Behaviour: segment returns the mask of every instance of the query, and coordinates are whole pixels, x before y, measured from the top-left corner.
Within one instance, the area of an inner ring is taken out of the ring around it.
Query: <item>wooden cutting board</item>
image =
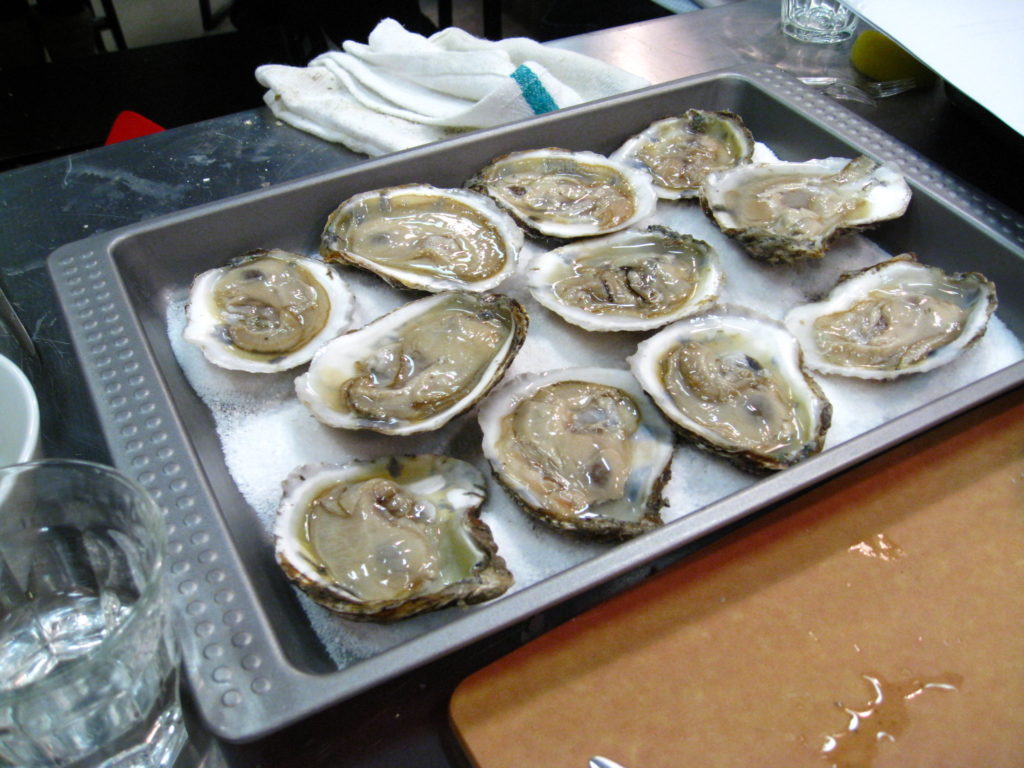
[[[557,628],[469,677],[456,690],[450,704],[451,723],[471,759],[481,768],[585,768],[591,755],[605,755],[629,768],[887,766],[1020,768],[1024,761],[1024,392],[1020,389],[871,460],[776,509],[627,592]]]

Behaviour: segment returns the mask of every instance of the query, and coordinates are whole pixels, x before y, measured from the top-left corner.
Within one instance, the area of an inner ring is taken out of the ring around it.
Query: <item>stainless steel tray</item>
[[[927,252],[927,261],[951,270],[980,269],[998,285],[1001,321],[1020,339],[1024,330],[1024,221],[966,188],[933,165],[840,106],[771,68],[754,66],[693,77],[529,120],[181,212],[67,245],[50,255],[49,266],[115,464],[149,489],[164,507],[171,530],[170,572],[188,675],[204,718],[217,735],[236,742],[256,738],[674,551],[706,534],[781,499],[1024,381],[1024,363],[1015,363],[839,445],[787,471],[760,480],[644,536],[622,544],[597,548],[582,562],[494,602],[469,611],[449,610],[415,636],[368,658],[339,666],[323,649],[293,591],[274,563],[270,540],[229,475],[209,411],[186,381],[167,338],[167,305],[186,290],[193,275],[251,248],[273,246],[314,253],[325,216],[345,197],[362,190],[414,180],[455,187],[496,154],[522,148],[557,146],[608,152],[653,120],[692,107],[735,110],[780,157],[797,159],[863,153],[901,165],[915,190],[909,213],[868,235],[888,253]]]

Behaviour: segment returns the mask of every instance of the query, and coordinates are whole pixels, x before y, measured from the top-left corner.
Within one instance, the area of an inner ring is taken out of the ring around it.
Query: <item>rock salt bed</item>
[[[438,432],[404,438],[332,429],[319,424],[294,396],[293,379],[305,368],[286,374],[255,375],[226,372],[207,363],[199,351],[181,340],[185,301],[183,297],[168,306],[167,325],[172,348],[190,384],[210,409],[229,473],[269,536],[284,477],[300,464],[325,461],[338,463],[392,453],[437,452],[469,460],[490,474],[480,451],[475,411],[459,417]],[[790,306],[817,298],[828,291],[842,272],[864,268],[893,256],[857,234],[839,239],[824,260],[785,266],[758,263],[722,234],[694,203],[660,203],[656,214],[638,226],[657,222],[710,243],[718,252],[726,276],[721,302],[748,307],[781,321]],[[996,316],[982,340],[953,363],[927,374],[882,383],[815,375],[833,405],[833,423],[825,444],[826,450],[1024,358],[1024,347]],[[587,364],[625,369],[625,360],[647,334],[590,333],[569,324],[532,300],[521,271],[540,247],[529,241],[521,254],[520,274],[496,289],[518,299],[530,314],[530,330],[519,354],[505,376]],[[539,526],[526,518],[493,480],[483,515],[517,581],[509,595],[607,550],[609,545],[577,540]],[[373,655],[456,619],[462,612],[450,609],[392,625],[362,624],[341,619],[299,594],[314,631],[339,667]],[[682,443],[677,450],[663,518],[673,521],[757,482],[757,478],[720,459]],[[358,299],[354,328],[419,295],[396,291],[372,276],[348,269],[342,271]],[[274,451],[266,450],[268,436],[273,436]]]

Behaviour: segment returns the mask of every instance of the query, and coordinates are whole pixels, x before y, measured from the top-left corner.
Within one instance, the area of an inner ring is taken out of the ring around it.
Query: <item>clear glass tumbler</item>
[[[818,43],[835,43],[844,41],[852,37],[858,21],[857,16],[838,0],[781,0],[781,21],[783,31],[788,35],[803,42]]]
[[[166,533],[161,511],[146,491],[108,467],[69,460],[47,460],[0,468],[0,765],[90,768],[161,768],[172,764],[186,740],[178,689],[178,650],[172,636],[164,580]]]

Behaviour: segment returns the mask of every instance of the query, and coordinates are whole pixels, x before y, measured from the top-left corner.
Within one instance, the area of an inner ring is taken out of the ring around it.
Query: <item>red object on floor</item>
[[[165,130],[162,126],[135,112],[126,110],[119,113],[115,119],[104,143],[108,145],[135,138],[159,132]]]

